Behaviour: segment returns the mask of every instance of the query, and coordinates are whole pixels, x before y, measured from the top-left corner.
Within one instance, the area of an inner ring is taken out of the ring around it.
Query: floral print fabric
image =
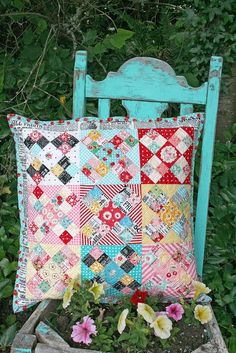
[[[117,117],[108,121],[101,121],[95,118],[76,119],[72,121],[40,122],[13,115],[8,116],[10,126],[14,134],[17,150],[19,204],[21,219],[20,255],[14,295],[14,310],[19,311],[40,300],[47,298],[61,298],[70,278],[79,277],[81,281],[88,279],[103,283],[108,300],[121,295],[132,294],[137,288],[145,290],[152,294],[158,293],[167,298],[193,295],[192,280],[197,278],[192,243],[193,226],[192,221],[193,164],[197,144],[205,114],[192,114],[188,116],[145,122]]]

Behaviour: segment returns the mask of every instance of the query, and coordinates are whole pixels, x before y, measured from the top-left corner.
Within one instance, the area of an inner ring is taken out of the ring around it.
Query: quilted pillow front
[[[196,279],[196,271],[192,240],[193,229],[192,212],[193,174],[194,157],[205,114],[199,113],[180,117],[161,119],[147,122],[119,117],[102,121],[93,117],[68,121],[39,122],[16,115],[9,115],[8,119],[16,144],[18,183],[18,195],[21,225],[19,260],[14,293],[14,311],[20,311],[42,299],[62,297],[64,290],[71,278],[78,278],[82,281],[90,279],[104,284],[107,298],[111,300],[120,295],[130,295],[137,288],[148,290],[150,294],[160,294],[167,298],[183,296],[189,297],[193,296],[192,281]]]

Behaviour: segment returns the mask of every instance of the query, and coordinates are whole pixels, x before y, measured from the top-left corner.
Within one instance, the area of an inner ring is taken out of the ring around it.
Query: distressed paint
[[[85,110],[85,81],[87,69],[87,52],[85,51],[77,51],[75,58],[74,73],[73,90],[74,88],[73,95],[73,118],[76,118],[84,116]]]
[[[135,117],[137,119],[147,120],[151,119],[155,117],[160,117],[163,112],[168,108],[168,104],[166,103],[162,103],[150,102],[140,101],[122,100],[122,104],[125,108],[127,112],[127,115],[131,117]]]
[[[209,198],[212,166],[214,150],[214,141],[217,116],[218,102],[219,98],[220,82],[223,58],[214,56],[211,58],[210,67],[208,89],[206,107],[206,118],[203,136],[201,155],[201,168],[199,182],[195,226],[195,235],[194,237],[195,253],[197,264],[197,270],[199,275],[202,276],[203,265],[207,223]]]
[[[18,332],[15,337],[12,344],[11,349],[11,353],[29,353],[33,352],[35,346],[37,342],[36,337],[35,335],[31,334],[23,334]]]
[[[186,103],[205,104],[206,100],[207,87],[206,83],[196,89],[188,85],[186,80],[181,77],[176,76],[174,70],[166,63],[160,60],[152,58],[141,58],[137,57],[124,63],[117,72],[110,72],[103,81],[94,81],[88,74],[86,77],[86,97],[136,100],[158,102]]]
[[[19,331],[19,334],[29,334],[33,333],[36,326],[40,320],[42,316],[54,309],[56,305],[56,301],[46,300],[44,300],[39,304],[30,317],[23,325]]]
[[[108,118],[110,111],[110,99],[119,99],[127,110],[127,115],[135,117],[138,119],[152,119],[160,116],[163,111],[167,109],[169,103],[180,103],[180,115],[193,113],[193,104],[199,104],[206,105],[206,119],[203,138],[202,153],[201,174],[199,184],[194,241],[195,243],[195,251],[197,262],[197,271],[200,277],[202,274],[206,231],[210,184],[214,142],[214,136],[216,123],[222,61],[222,57],[212,57],[211,62],[209,76],[209,81],[196,88],[189,86],[184,76],[177,76],[172,68],[166,62],[152,58],[139,57],[129,60],[123,64],[117,72],[110,72],[103,81],[95,81],[90,76],[85,74],[87,65],[85,61],[86,55],[84,51],[76,53],[75,71],[81,70],[83,81],[80,77],[80,85],[75,79],[74,104],[74,117],[79,116],[84,111],[85,101],[85,97],[95,98],[99,99],[99,118]]]
[[[40,322],[37,327],[36,330],[40,332],[40,333],[45,335],[48,334],[49,330],[49,327],[45,324],[42,322]]]
[[[63,347],[68,348],[69,346],[69,344],[55,331],[50,327],[43,322],[41,321],[38,325],[35,330],[35,334],[37,338],[38,342],[46,344],[53,347]]]
[[[35,349],[35,353],[104,353],[102,352],[88,349],[76,348],[72,348],[60,347],[62,348],[56,347],[52,347],[45,344],[39,343],[38,343]]]
[[[109,117],[110,115],[110,99],[99,99],[98,104],[98,117],[101,119],[105,119]]]
[[[191,104],[181,104],[180,107],[180,115],[184,115],[193,113],[193,105]]]

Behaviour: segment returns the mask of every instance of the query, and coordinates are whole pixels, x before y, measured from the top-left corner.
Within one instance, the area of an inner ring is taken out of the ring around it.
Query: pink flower
[[[173,304],[172,304],[166,307],[166,312],[168,316],[176,321],[177,321],[181,320],[184,313],[184,310],[181,304],[177,303]]]
[[[92,342],[92,340],[90,336],[97,333],[96,328],[96,327],[94,324],[94,320],[89,317],[90,316],[85,316],[82,323],[78,322],[72,327],[73,329],[71,336],[74,342],[81,343],[88,345]]]

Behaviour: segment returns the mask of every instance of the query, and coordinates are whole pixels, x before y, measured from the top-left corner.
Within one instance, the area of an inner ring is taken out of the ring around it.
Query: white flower
[[[172,323],[170,319],[165,315],[161,315],[157,317],[156,320],[151,323],[150,327],[154,328],[154,332],[155,336],[159,337],[162,339],[166,339],[170,337],[170,332],[172,329]]]
[[[126,319],[129,312],[129,310],[128,309],[124,309],[120,315],[119,318],[118,322],[117,329],[120,334],[122,334],[122,333],[124,330],[126,326]]]
[[[156,316],[156,315],[154,311],[149,305],[142,303],[138,303],[138,306],[137,311],[148,323],[152,323],[155,320]]]

